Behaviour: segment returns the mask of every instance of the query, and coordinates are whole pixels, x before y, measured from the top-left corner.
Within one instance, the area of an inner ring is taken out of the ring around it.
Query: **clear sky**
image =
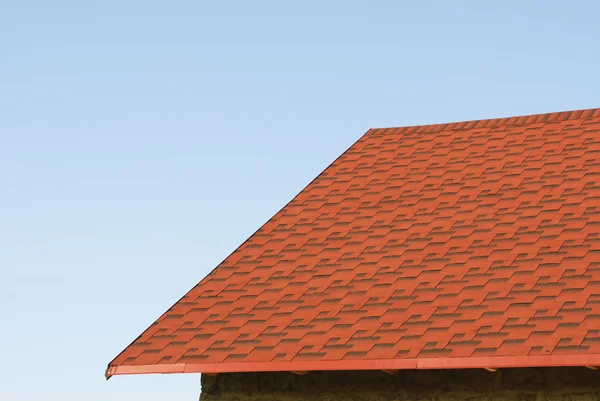
[[[255,1],[0,1],[0,400],[196,400],[200,392],[199,375],[120,376],[104,381],[106,364],[160,315],[286,203],[370,127],[410,125],[600,107],[600,3],[593,1]]]

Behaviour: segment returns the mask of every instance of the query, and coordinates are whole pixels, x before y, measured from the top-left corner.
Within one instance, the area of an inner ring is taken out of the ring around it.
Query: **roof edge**
[[[364,138],[372,132],[372,129],[368,129],[346,149],[304,187],[271,217],[258,228],[254,232],[232,251],[230,252],[228,256],[219,263],[196,284],[181,297],[170,307],[164,312],[159,317],[155,322],[150,325],[128,345],[115,357],[109,363],[105,375],[107,379],[113,375],[108,373],[113,369],[114,365],[112,365],[117,359],[127,351],[127,349],[137,341],[152,328],[155,323],[159,321],[191,292],[195,288],[203,283],[230,257],[239,249],[245,245],[254,235],[260,231],[272,221],[272,219],[283,211],[302,193],[309,187],[315,183],[323,174],[343,157],[347,152],[358,144]],[[156,372],[151,371],[143,373],[173,373],[171,372]],[[156,365],[160,366],[164,365]]]
[[[418,132],[482,128],[490,128],[498,126],[515,125],[520,125],[536,123],[558,122],[584,118],[591,118],[600,117],[600,108],[590,108],[577,110],[525,115],[518,116],[473,120],[468,120],[455,122],[395,127],[384,127],[372,128],[373,131],[379,131],[393,129],[401,130],[401,132]]]
[[[600,366],[600,354],[575,354],[571,355],[500,356],[430,358],[398,359],[346,360],[324,361],[239,362],[175,364],[134,365],[109,366],[106,372],[106,378],[116,375],[190,373],[214,373],[295,371],[382,370],[431,369],[510,368],[576,366]]]

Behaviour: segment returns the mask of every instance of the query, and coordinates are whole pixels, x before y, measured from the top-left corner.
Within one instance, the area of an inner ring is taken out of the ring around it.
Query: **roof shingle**
[[[108,365],[107,375],[134,373],[213,372],[240,371],[435,368],[580,365],[600,365],[600,109],[456,123],[370,130]]]

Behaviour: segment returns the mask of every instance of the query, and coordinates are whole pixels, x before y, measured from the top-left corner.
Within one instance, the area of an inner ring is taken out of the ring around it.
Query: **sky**
[[[200,392],[199,374],[103,377],[107,365],[115,356],[371,127],[405,126],[600,107],[600,23],[600,3],[593,1],[264,1],[0,1],[0,379],[0,400],[197,400]]]

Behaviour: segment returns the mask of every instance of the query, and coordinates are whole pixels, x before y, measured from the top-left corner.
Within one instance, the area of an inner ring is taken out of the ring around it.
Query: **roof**
[[[435,368],[600,365],[600,109],[444,124],[370,130],[153,324],[109,364],[106,375],[142,373],[225,372]]]

